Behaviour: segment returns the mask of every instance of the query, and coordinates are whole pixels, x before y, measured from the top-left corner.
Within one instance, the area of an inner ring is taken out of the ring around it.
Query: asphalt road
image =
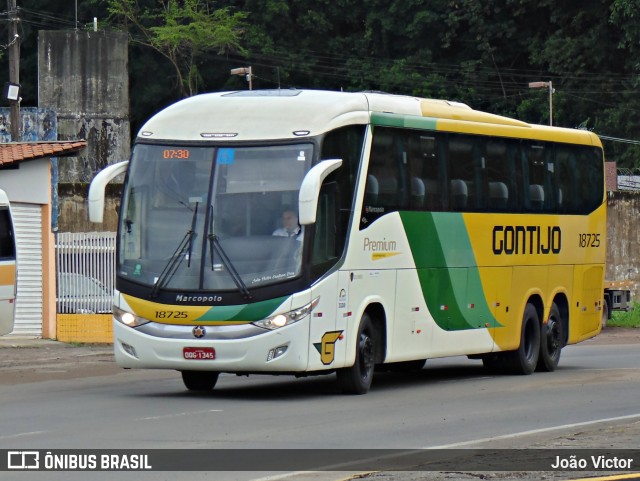
[[[382,373],[376,376],[372,391],[364,396],[345,396],[338,393],[332,376],[306,378],[255,376],[249,378],[223,375],[213,393],[195,394],[185,391],[178,373],[162,371],[124,371],[114,366],[108,346],[71,347],[47,341],[0,341],[0,449],[184,449],[249,449],[253,448],[308,449],[408,449],[434,447],[455,448],[640,448],[640,331],[608,330],[597,339],[564,349],[559,369],[553,373],[536,373],[530,376],[495,376],[486,374],[479,362],[460,358],[430,360],[420,373],[409,375]],[[282,478],[284,473],[240,472],[210,473],[203,472],[156,473],[3,473],[2,479],[172,479],[173,480]],[[382,473],[364,475],[389,479],[478,479],[477,473],[448,472]],[[347,472],[291,473],[283,479],[341,479]],[[527,473],[484,473],[484,479],[531,479]],[[545,479],[568,479],[567,473],[546,473]]]

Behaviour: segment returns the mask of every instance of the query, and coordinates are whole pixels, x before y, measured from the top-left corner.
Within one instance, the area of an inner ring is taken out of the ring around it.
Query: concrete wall
[[[59,185],[59,232],[115,232],[117,229],[117,222],[120,203],[121,184],[114,183],[108,185],[105,200],[105,207],[103,223],[99,224],[90,223],[88,219],[88,184],[63,184]]]
[[[57,114],[58,140],[86,139],[89,145],[78,157],[60,158],[58,175],[60,203],[58,224],[60,231],[84,231],[95,230],[85,217],[79,219],[76,215],[80,207],[69,208],[69,203],[77,204],[76,196],[80,191],[86,194],[87,186],[96,173],[108,165],[129,158],[130,152],[129,96],[128,73],[128,40],[126,34],[114,32],[58,31],[40,31],[38,59],[39,80],[38,99],[39,107],[53,109]]]
[[[634,280],[636,284],[633,294],[634,300],[640,301],[640,230],[637,225],[640,214],[640,193],[622,192],[613,192],[609,194],[608,205],[607,231],[608,237],[606,278],[610,280]]]

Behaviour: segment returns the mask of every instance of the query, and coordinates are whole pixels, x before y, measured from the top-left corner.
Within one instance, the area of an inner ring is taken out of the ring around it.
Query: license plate
[[[215,359],[215,349],[211,347],[183,347],[183,355],[184,359],[189,360],[211,360]]]

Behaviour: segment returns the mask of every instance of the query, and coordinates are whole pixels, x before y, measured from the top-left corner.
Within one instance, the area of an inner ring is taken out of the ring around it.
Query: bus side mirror
[[[299,214],[299,223],[302,225],[310,225],[316,222],[317,207],[320,190],[323,180],[331,173],[337,169],[342,165],[342,159],[329,159],[320,162],[309,170],[302,182],[299,194],[299,204],[298,208]]]
[[[89,220],[94,223],[102,223],[103,221],[105,194],[106,185],[117,176],[125,172],[128,167],[129,161],[122,161],[108,166],[102,170],[95,176],[90,185],[88,194],[89,212]]]

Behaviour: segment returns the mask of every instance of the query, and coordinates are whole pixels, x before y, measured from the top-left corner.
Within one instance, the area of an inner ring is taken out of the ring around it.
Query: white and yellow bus
[[[459,103],[374,93],[278,90],[203,94],[178,102],[152,117],[139,132],[130,161],[108,167],[95,178],[90,193],[91,217],[98,222],[102,215],[106,182],[127,171],[120,213],[116,289],[113,312],[114,346],[117,363],[126,368],[178,369],[188,390],[212,390],[221,372],[310,375],[336,372],[339,386],[346,393],[367,393],[375,369],[420,369],[428,358],[463,355],[482,360],[489,370],[525,373],[555,370],[563,347],[598,335],[604,306],[603,291],[606,233],[603,150],[598,137],[591,132],[534,125],[477,111]],[[282,235],[284,218],[298,217],[289,236]]]
[[[9,201],[5,192],[0,189],[0,335],[6,334],[12,331],[14,327],[14,318],[16,291],[16,253],[15,238]]]

